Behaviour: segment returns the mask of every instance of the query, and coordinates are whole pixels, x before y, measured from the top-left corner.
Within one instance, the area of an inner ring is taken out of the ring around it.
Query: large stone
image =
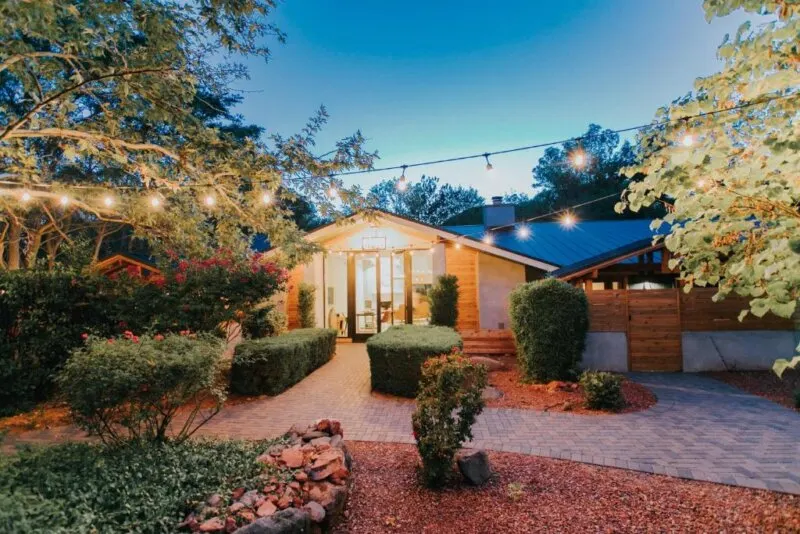
[[[483,450],[475,450],[473,451],[464,451],[459,454],[457,458],[458,467],[465,479],[470,483],[474,485],[482,485],[490,479],[492,474],[487,453]]]
[[[254,507],[256,503],[260,497],[258,490],[250,490],[243,494],[239,501],[247,507]]]
[[[218,517],[214,517],[205,521],[199,525],[199,532],[216,532],[225,529],[225,524],[224,520]]]
[[[488,372],[498,371],[505,370],[506,367],[504,363],[495,359],[487,357],[478,356],[474,356],[469,358],[472,363],[478,365],[484,365]]]
[[[313,463],[309,471],[309,475],[312,480],[317,481],[323,480],[328,477],[337,472],[340,468],[344,466],[344,456],[340,449],[328,449],[321,453]]]
[[[236,530],[234,534],[308,534],[311,530],[312,525],[310,513],[307,511],[295,508],[290,508],[276,513],[271,516],[261,518],[256,521]]]
[[[263,517],[270,516],[277,512],[277,506],[268,500],[267,500],[258,507],[256,514],[259,517]]]
[[[312,521],[316,523],[320,523],[324,520],[326,516],[326,512],[323,506],[315,501],[311,501],[302,508],[307,511],[310,516]]]
[[[310,441],[317,438],[324,437],[328,437],[327,433],[320,431],[315,430],[305,433],[301,438],[305,441]]]
[[[304,455],[302,451],[298,448],[290,448],[283,451],[280,457],[281,461],[285,463],[288,468],[295,469],[301,467],[304,463]]]

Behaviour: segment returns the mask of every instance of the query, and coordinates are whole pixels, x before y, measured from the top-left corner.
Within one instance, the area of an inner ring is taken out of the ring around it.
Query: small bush
[[[586,371],[580,376],[580,385],[582,386],[586,406],[591,409],[600,410],[616,410],[624,407],[625,402],[622,390],[622,386],[623,378],[619,375],[606,372]]]
[[[301,283],[298,290],[298,312],[300,328],[314,328],[316,325],[316,320],[314,308],[316,288],[311,284],[305,283]]]
[[[179,444],[145,444],[133,443],[120,447],[107,447],[85,444],[68,444],[24,450],[0,461],[0,532],[37,534],[102,533],[123,532],[149,534],[173,532],[186,515],[211,494],[229,495],[236,487],[255,488],[264,486],[262,475],[267,467],[253,460],[269,448],[275,441],[190,441]]]
[[[195,338],[176,335],[140,337],[128,332],[123,338],[110,340],[90,338],[85,347],[74,352],[58,377],[58,383],[76,423],[91,434],[99,436],[104,443],[120,443],[130,439],[162,442],[172,439],[181,443],[219,411],[226,395],[217,385],[223,346],[218,339],[207,336]],[[170,433],[170,426],[178,410],[186,404],[190,407],[186,421]],[[210,408],[202,408],[210,400],[214,402]]]
[[[431,324],[455,328],[458,316],[458,278],[454,275],[442,275],[437,278],[437,283],[429,290],[428,295],[430,304]]]
[[[236,347],[231,369],[231,390],[236,393],[247,395],[278,395],[330,360],[335,352],[337,331],[333,329],[299,329],[274,337],[244,341]]]
[[[444,484],[453,470],[454,459],[463,442],[472,438],[471,429],[476,417],[483,410],[484,404],[482,392],[487,383],[487,373],[485,367],[473,364],[466,358],[457,353],[427,360],[423,366],[419,393],[416,399],[417,406],[412,418],[412,423],[417,446],[423,465],[422,473],[426,485],[436,487]]]
[[[276,336],[282,333],[286,330],[287,317],[284,313],[270,305],[254,311],[245,318],[242,322],[242,331],[245,337],[253,339]]]
[[[553,279],[548,279],[519,285],[510,295],[509,314],[518,349],[518,360],[525,379],[536,382],[548,382],[554,380],[568,380],[574,378],[575,370],[581,360],[588,328],[588,301],[583,291],[564,282]]]
[[[371,384],[373,390],[413,398],[417,393],[422,373],[422,365],[428,358],[450,353],[454,349],[462,349],[463,343],[460,336],[451,328],[438,326],[398,325],[371,337],[366,344],[370,362]]]

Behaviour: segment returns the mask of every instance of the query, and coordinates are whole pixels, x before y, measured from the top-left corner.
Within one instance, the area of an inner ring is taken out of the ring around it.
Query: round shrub
[[[554,380],[567,380],[572,378],[582,357],[589,324],[588,317],[588,301],[583,291],[564,282],[552,278],[519,285],[509,296],[509,312],[518,350],[518,360],[525,379],[536,382],[548,382]]]
[[[299,324],[301,328],[314,328],[316,325],[316,318],[314,309],[316,288],[314,285],[306,283],[301,283],[298,290],[298,308]]]
[[[454,459],[463,442],[472,439],[471,428],[484,406],[482,392],[487,383],[487,372],[485,366],[472,364],[469,359],[455,353],[427,360],[423,366],[420,390],[416,398],[416,409],[412,417],[412,424],[418,450],[422,460],[422,475],[426,485],[436,487],[443,485],[453,471]]]
[[[183,441],[219,411],[225,399],[225,390],[219,387],[220,364],[223,347],[222,341],[208,335],[186,336],[172,334],[139,337],[127,331],[122,338],[116,339],[90,338],[85,346],[72,354],[57,380],[76,424],[91,434],[99,436],[104,443],[119,443],[130,440],[153,441],[163,442],[171,439],[177,442]],[[186,420],[170,432],[170,425],[178,411],[182,406],[187,406]]]
[[[456,349],[464,348],[460,335],[451,328],[438,326],[406,325],[397,325],[371,337],[366,344],[370,365],[372,390],[407,397],[414,397],[417,393],[422,373],[422,366],[429,358],[449,353]]]
[[[285,314],[270,304],[249,314],[242,320],[242,331],[246,338],[254,339],[277,336],[286,330],[287,318]]]
[[[428,292],[428,297],[430,305],[430,324],[455,328],[458,316],[458,278],[454,275],[442,275],[438,277],[437,282]]]
[[[619,375],[607,372],[587,371],[580,376],[580,383],[582,387],[586,406],[591,409],[602,410],[617,410],[625,406],[625,402],[622,390],[622,386],[623,378]]]

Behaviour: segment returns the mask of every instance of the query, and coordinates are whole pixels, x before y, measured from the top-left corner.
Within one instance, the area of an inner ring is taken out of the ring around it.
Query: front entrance
[[[337,329],[340,337],[361,341],[396,324],[427,324],[429,319],[428,291],[433,283],[433,257],[428,251],[414,250],[400,251],[348,252],[327,255],[324,263],[326,326]]]

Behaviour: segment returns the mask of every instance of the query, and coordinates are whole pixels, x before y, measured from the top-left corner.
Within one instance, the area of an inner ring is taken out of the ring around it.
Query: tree
[[[370,167],[375,155],[364,150],[364,140],[359,132],[339,142],[334,152],[321,159],[313,154],[315,139],[328,117],[323,107],[300,133],[287,137],[272,135],[269,145],[259,139],[260,132],[226,111],[236,100],[231,98],[230,83],[248,73],[235,59],[250,56],[268,59],[270,50],[261,43],[269,37],[281,43],[285,36],[266,20],[276,3],[272,0],[192,0],[178,3],[149,0],[133,2],[101,2],[97,0],[11,0],[0,4],[0,236],[2,266],[13,269],[28,265],[42,243],[56,236],[69,244],[71,226],[129,227],[156,247],[169,247],[185,253],[202,253],[210,247],[247,248],[247,236],[260,232],[268,234],[275,245],[291,241],[293,254],[304,255],[310,251],[288,210],[273,197],[296,192],[315,204],[323,216],[336,216],[360,202],[358,188],[345,188],[332,174],[345,169]],[[342,203],[334,203],[327,191],[334,186]]]
[[[663,198],[672,204],[664,220],[670,226],[662,241],[674,255],[669,267],[678,268],[687,292],[694,286],[717,286],[716,301],[735,293],[749,298],[749,309],[741,311],[741,319],[749,312],[760,318],[769,312],[786,318],[795,314],[800,293],[800,143],[797,136],[800,105],[800,5],[778,0],[705,0],[704,5],[707,19],[724,16],[740,9],[748,13],[773,16],[772,20],[755,28],[745,22],[733,37],[727,36],[717,52],[724,65],[720,72],[696,80],[694,91],[658,110],[655,122],[674,121],[647,130],[640,135],[641,161],[627,172],[645,174],[644,180],[631,184],[616,209],[637,211]],[[785,361],[779,367],[784,368],[790,363]]]
[[[405,190],[398,189],[399,180],[396,178],[385,180],[373,186],[369,191],[367,202],[373,207],[385,210],[398,215],[410,217],[425,223],[436,226],[443,224],[449,218],[469,208],[484,205],[484,199],[479,194],[477,190],[471,187],[453,186],[449,184],[440,185],[439,178],[423,175],[417,183],[408,183]]]

